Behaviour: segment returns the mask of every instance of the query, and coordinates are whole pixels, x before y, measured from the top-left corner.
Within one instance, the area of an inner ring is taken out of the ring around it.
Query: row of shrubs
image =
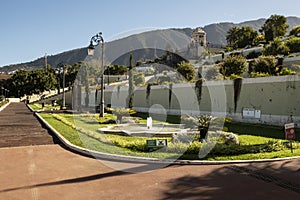
[[[270,141],[264,144],[254,145],[248,145],[230,144],[210,142],[203,142],[195,141],[189,144],[180,142],[171,143],[169,142],[167,147],[160,150],[160,152],[173,153],[179,154],[194,155],[198,155],[200,151],[212,145],[212,148],[209,153],[212,156],[222,156],[237,155],[253,153],[274,152],[283,150],[287,148],[287,145],[281,142],[274,141]],[[137,139],[133,140],[125,140],[121,137],[113,139],[114,140],[109,139],[113,144],[119,147],[126,148],[133,151],[142,152],[149,152],[153,150],[147,148],[145,138],[138,140]]]

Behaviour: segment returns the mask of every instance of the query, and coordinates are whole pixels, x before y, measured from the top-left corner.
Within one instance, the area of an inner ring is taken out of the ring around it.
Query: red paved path
[[[235,165],[206,165],[172,166],[151,172],[131,174],[109,168],[100,161],[75,154],[64,149],[58,145],[42,145],[40,146],[28,146],[20,147],[0,148],[0,200],[12,200],[16,199],[25,200],[58,200],[63,199],[70,200],[93,199],[97,200],[110,199],[197,199],[284,199],[299,199],[300,195],[300,160],[294,160],[268,163]],[[139,167],[140,165],[131,164],[130,168]],[[114,164],[120,166],[125,164],[119,163]]]

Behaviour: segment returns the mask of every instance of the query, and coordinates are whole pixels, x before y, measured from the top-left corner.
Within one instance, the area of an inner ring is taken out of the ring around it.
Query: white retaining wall
[[[134,107],[137,111],[148,112],[150,107],[151,112],[166,113],[179,115],[184,113],[195,114],[209,114],[232,117],[234,120],[253,123],[264,123],[269,124],[282,125],[288,122],[293,122],[300,128],[300,78],[298,74],[291,76],[253,78],[243,79],[243,82],[239,98],[236,111],[234,109],[234,90],[233,81],[208,81],[203,83],[200,108],[195,91],[194,83],[177,84],[170,87],[170,85],[158,86],[152,86],[147,99],[147,91],[146,87],[135,88],[134,97]],[[110,86],[105,88],[105,105],[110,104],[114,107],[126,107],[126,99],[128,96],[128,87],[123,86],[119,88]],[[245,109],[251,109],[259,111],[261,115],[257,118],[244,116],[242,114]],[[90,91],[90,101],[89,106],[95,106],[95,91]],[[85,93],[83,91],[82,98],[82,104],[84,104]],[[100,96],[99,92],[97,103],[99,105]],[[169,101],[170,97],[170,89],[172,90],[171,95],[171,101]]]

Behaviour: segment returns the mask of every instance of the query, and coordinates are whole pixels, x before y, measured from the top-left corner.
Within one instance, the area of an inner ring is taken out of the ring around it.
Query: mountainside
[[[127,62],[119,58],[131,51],[140,52],[139,55],[134,55],[135,60],[146,59],[154,59],[158,54],[161,55],[162,51],[152,51],[155,49],[166,50],[176,52],[186,49],[190,42],[190,37],[193,30],[192,28],[186,28],[180,29],[172,28],[174,29],[155,30],[133,35],[113,41],[105,43],[105,62],[110,63],[127,64]],[[207,42],[214,44],[226,45],[226,35],[229,29],[235,26],[250,26],[257,30],[259,30],[267,19],[259,19],[257,20],[248,21],[236,24],[228,22],[218,23],[211,24],[203,27],[203,29],[207,34]],[[90,59],[87,55],[87,47],[82,47],[84,48],[76,49],[47,57],[47,63],[54,67],[61,62],[68,64],[73,64],[80,61],[84,61]],[[1,67],[0,72],[9,72],[20,69],[26,69],[24,70],[42,68],[45,66],[45,59],[43,57],[31,62],[17,64]],[[300,18],[296,17],[287,17],[287,22],[289,26],[288,32],[293,27],[300,24]],[[101,53],[100,44],[96,49],[95,54],[95,58],[100,58]],[[140,49],[145,49],[142,51],[135,51]],[[148,49],[150,49],[147,55]]]
[[[240,27],[245,26],[250,26],[254,28],[254,29],[258,31],[264,24],[266,20],[266,19],[261,18],[261,19],[249,21],[244,22],[236,24],[232,23],[221,23],[211,24],[204,27],[203,29],[207,34],[207,41],[213,43],[217,44],[226,45],[226,35],[229,30],[233,27],[236,26]],[[295,26],[300,25],[300,18],[296,17],[287,17],[287,22],[289,25],[288,32]]]

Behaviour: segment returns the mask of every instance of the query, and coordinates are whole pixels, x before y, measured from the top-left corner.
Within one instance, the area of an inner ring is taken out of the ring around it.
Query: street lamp
[[[63,72],[63,90],[62,105],[62,109],[66,108],[65,107],[65,64],[61,63],[60,62],[57,66],[58,70],[59,70],[59,74],[61,74],[61,69]]]
[[[93,56],[94,55],[95,47],[99,45],[101,43],[102,52],[101,53],[101,88],[100,96],[101,100],[100,105],[100,117],[104,117],[104,64],[103,66],[104,60],[104,40],[102,36],[102,32],[99,33],[92,37],[90,41],[90,45],[88,47],[88,54],[89,56]]]

